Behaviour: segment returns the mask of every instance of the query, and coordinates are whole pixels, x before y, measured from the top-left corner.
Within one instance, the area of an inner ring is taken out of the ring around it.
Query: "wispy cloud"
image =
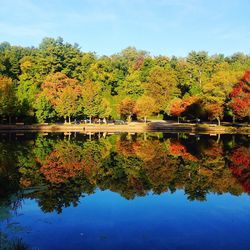
[[[21,25],[13,25],[8,23],[2,22],[0,22],[0,37],[1,37],[9,36],[18,38],[21,37],[25,37],[29,38],[33,37],[33,38],[38,36],[41,37],[48,35],[45,27],[40,27],[36,25],[31,25],[27,26],[27,25],[24,26],[20,24]]]
[[[249,29],[245,29],[244,27],[239,27],[236,31],[235,29],[218,27],[213,29],[212,28],[211,35],[217,37],[218,39],[234,41],[234,42],[242,40],[249,40],[250,38],[250,33]]]
[[[93,11],[89,13],[82,13],[79,11],[75,11],[73,12],[64,12],[60,14],[63,17],[69,20],[74,23],[82,23],[80,24],[89,23],[108,22],[112,22],[117,21],[117,17],[115,14],[111,13],[105,13],[97,11]]]
[[[68,41],[77,42],[101,53],[108,50],[116,50],[122,46],[134,45],[152,51],[176,51],[178,45],[182,51],[198,48],[206,50],[215,50],[225,48],[225,51],[240,50],[239,45],[247,51],[250,35],[248,29],[250,24],[247,10],[250,6],[249,0],[160,0],[38,0],[0,0],[0,39],[15,41],[30,44],[37,43],[45,36],[62,36]]]

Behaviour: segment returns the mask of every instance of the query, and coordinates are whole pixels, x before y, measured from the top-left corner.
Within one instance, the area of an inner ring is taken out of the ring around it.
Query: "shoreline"
[[[214,124],[200,124],[180,123],[154,122],[150,122],[146,124],[142,123],[132,123],[124,125],[104,124],[82,124],[78,125],[62,124],[53,124],[49,125],[45,124],[22,125],[24,124],[8,125],[0,125],[0,133],[2,132],[6,133],[7,132],[82,132],[86,133],[95,132],[115,132],[119,133],[128,132],[180,132],[203,133],[230,134],[250,134],[250,126],[245,125],[240,127],[233,126],[229,126],[221,125],[223,126],[218,126]]]

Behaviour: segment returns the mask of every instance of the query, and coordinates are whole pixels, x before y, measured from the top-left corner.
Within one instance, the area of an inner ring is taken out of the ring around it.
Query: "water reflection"
[[[178,135],[178,140],[176,135],[160,134],[150,134],[146,136],[141,134],[127,135],[114,135],[103,138],[95,139],[92,135],[92,140],[86,139],[80,135],[70,139],[53,134],[47,136],[39,135],[28,135],[35,138],[27,138],[7,140],[3,136],[0,145],[1,149],[0,160],[0,174],[1,182],[0,193],[2,198],[28,188],[35,190],[23,196],[37,199],[44,212],[60,211],[71,204],[77,205],[80,195],[93,193],[97,187],[102,190],[109,189],[128,199],[133,199],[137,196],[144,196],[150,191],[158,194],[169,191],[174,192],[178,189],[184,189],[189,200],[206,200],[206,194],[210,192],[221,194],[227,192],[236,195],[246,192],[250,193],[250,170],[249,166],[250,160],[250,150],[247,137],[242,136],[235,141],[234,136],[225,136],[219,141],[215,137],[200,136],[198,142],[194,136]]]
[[[209,193],[223,194],[228,193],[238,196],[244,193],[250,194],[250,156],[249,137],[245,136],[224,135],[220,137],[206,135],[166,134],[159,133],[141,134],[103,135],[99,133],[91,136],[80,134],[71,135],[55,134],[44,135],[40,134],[27,134],[20,136],[15,134],[7,135],[1,135],[0,146],[0,191],[1,221],[7,220],[16,209],[21,206],[23,199],[35,200],[44,213],[53,212],[62,213],[63,209],[70,206],[78,206],[79,202],[83,197],[93,194],[98,190],[110,190],[127,199],[133,200],[137,197],[144,196],[150,193],[159,194],[167,192],[173,193],[179,190],[183,190],[187,200],[205,201]],[[0,240],[6,242],[5,235],[2,231]]]

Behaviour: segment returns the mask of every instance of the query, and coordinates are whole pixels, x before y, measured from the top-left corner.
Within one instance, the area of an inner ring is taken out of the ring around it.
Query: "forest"
[[[99,56],[92,52],[83,52],[79,45],[67,43],[60,38],[44,38],[38,47],[29,47],[13,46],[6,42],[0,43],[0,119],[1,123],[14,123],[20,121],[27,123],[49,123],[87,119],[91,122],[93,118],[104,119],[123,119],[128,121],[153,117],[161,119],[176,119],[186,121],[199,118],[203,121],[214,121],[220,124],[221,120],[230,121],[249,122],[250,112],[250,56],[242,53],[236,53],[228,57],[222,54],[210,55],[204,51],[192,51],[185,57],[151,56],[149,52],[130,47],[123,50],[119,53],[108,56]]]

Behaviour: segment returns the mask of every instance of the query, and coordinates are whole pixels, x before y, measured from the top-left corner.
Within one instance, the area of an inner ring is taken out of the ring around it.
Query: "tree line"
[[[8,119],[10,123],[13,119],[40,123],[64,120],[69,122],[73,119],[91,118],[123,118],[129,120],[140,118],[146,119],[151,116],[161,115],[166,118],[171,118],[193,119],[198,118],[206,120],[217,120],[219,124],[222,119],[229,120],[249,121],[250,113],[250,56],[242,53],[237,53],[231,56],[226,56],[219,54],[209,56],[206,51],[191,52],[185,57],[151,56],[148,52],[131,47],[126,48],[119,53],[108,56],[98,56],[92,52],[82,52],[78,45],[64,42],[62,38],[44,38],[38,47],[27,47],[13,46],[6,42],[0,43],[0,116],[2,121]]]

